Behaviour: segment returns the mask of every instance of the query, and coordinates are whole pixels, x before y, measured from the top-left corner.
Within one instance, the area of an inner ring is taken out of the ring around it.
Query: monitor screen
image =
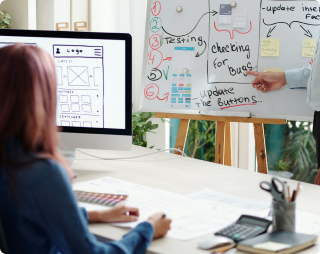
[[[21,43],[32,46],[38,47],[46,51],[54,58],[57,81],[57,114],[56,119],[57,125],[62,127],[62,132],[131,135],[131,90],[132,86],[131,81],[131,35],[125,34],[74,32],[42,31],[16,30],[0,30],[0,47],[4,47],[12,44]]]

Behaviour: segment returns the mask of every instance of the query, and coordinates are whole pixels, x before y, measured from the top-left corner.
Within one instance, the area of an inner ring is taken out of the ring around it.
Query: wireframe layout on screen
[[[103,75],[104,71],[103,62],[103,46],[97,46],[63,45],[53,45],[53,54],[55,58],[57,80],[58,86],[58,109],[59,121],[61,121],[61,126],[72,127],[89,127],[103,128],[104,126],[103,102],[104,94],[104,82]]]
[[[41,32],[31,31],[23,31],[31,36],[0,36],[0,48],[20,43],[41,48],[48,52],[54,59],[58,89],[57,96],[57,125],[64,127],[76,127],[98,129],[126,130],[126,104],[131,103],[126,100],[126,45],[124,40],[92,39],[62,37],[66,34],[64,32],[61,37],[34,36],[35,33],[42,35]],[[11,32],[19,34],[24,32],[16,30]],[[56,36],[55,31],[51,35]],[[8,33],[4,30],[3,34]]]

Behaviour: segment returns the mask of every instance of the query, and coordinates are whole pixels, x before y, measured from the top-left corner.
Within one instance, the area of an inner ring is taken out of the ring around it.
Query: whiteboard
[[[254,70],[263,71],[267,68],[279,68],[283,71],[298,68],[312,64],[312,56],[302,53],[304,39],[317,39],[319,35],[320,21],[320,10],[319,3],[314,1],[277,1],[237,0],[235,9],[230,7],[230,0],[148,0],[146,31],[140,105],[140,111],[192,114],[270,118],[277,118],[291,120],[311,120],[314,112],[306,103],[307,90],[303,89],[290,89],[286,86],[276,91],[269,92],[264,94],[255,90],[251,84],[253,77],[245,74],[245,70]],[[280,55],[265,55],[269,51],[276,50]]]

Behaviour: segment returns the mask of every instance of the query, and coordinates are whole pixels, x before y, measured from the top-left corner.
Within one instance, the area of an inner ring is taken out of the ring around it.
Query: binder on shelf
[[[79,22],[74,22],[74,30],[77,31],[87,31],[88,29],[88,23],[86,21],[83,21]]]
[[[67,22],[62,22],[60,23],[56,23],[56,30],[59,31],[69,31],[69,23]]]

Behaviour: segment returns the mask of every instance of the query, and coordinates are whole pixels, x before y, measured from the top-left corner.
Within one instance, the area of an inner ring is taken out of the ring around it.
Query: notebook
[[[113,194],[97,193],[93,192],[77,191],[74,191],[79,202],[82,202],[94,204],[109,206],[114,206],[122,202],[126,201],[126,200],[128,197],[128,195]]]
[[[279,231],[272,233],[268,234],[264,234],[253,238],[242,241],[237,245],[237,249],[243,251],[250,253],[265,254],[275,254],[273,253],[282,254],[286,254],[295,253],[302,250],[314,245],[317,240],[317,236],[313,235],[300,234],[300,233],[284,231]]]

